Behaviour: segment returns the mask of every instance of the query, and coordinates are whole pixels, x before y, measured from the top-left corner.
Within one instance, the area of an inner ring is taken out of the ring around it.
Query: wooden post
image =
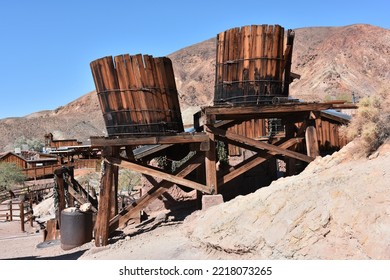
[[[118,214],[118,194],[119,174],[119,167],[117,166],[112,166],[113,178],[113,182],[111,188],[111,200],[110,219],[114,217]],[[116,147],[112,148],[111,156],[116,157],[120,156],[119,155],[119,147]]]
[[[102,173],[100,185],[100,197],[96,224],[95,241],[95,246],[99,247],[108,245],[109,231],[109,225],[111,214],[112,194],[113,184],[114,170],[114,166],[105,160],[103,161]],[[112,149],[106,147],[103,152],[103,159],[108,155],[112,153]]]
[[[58,199],[58,207],[56,210],[56,218],[58,221],[60,228],[61,226],[61,214],[62,210],[64,210],[66,206],[65,196],[65,192],[64,188],[65,182],[63,177],[64,169],[62,168],[55,170],[54,175],[55,173],[55,178],[56,182]]]
[[[305,135],[307,151],[307,155],[314,158],[320,155],[319,152],[318,141],[317,137],[316,128],[313,126],[308,126],[306,129]]]
[[[296,175],[296,161],[298,161],[294,158],[289,157],[287,158],[286,159],[286,174],[287,176],[291,176]],[[285,124],[285,132],[286,138],[293,138],[297,135],[296,131],[297,129],[294,123],[289,122]]]
[[[206,153],[205,161],[206,183],[207,187],[214,190],[213,194],[218,194],[217,172],[216,167],[216,150],[215,135],[210,132],[206,132],[209,138],[209,149]],[[208,124],[209,125],[213,126],[215,122],[215,115],[208,115],[206,118],[207,122],[205,126],[207,128]]]
[[[12,223],[13,219],[13,214],[12,203],[12,199],[11,199],[9,204],[10,216],[10,220]]]
[[[24,222],[24,202],[20,202],[19,206],[20,210],[20,217],[21,227],[21,231],[23,232],[25,231]]]
[[[30,208],[30,212],[29,210],[30,216],[30,226],[33,227],[33,212],[32,208],[33,210],[32,205],[32,200],[30,200],[29,204]]]

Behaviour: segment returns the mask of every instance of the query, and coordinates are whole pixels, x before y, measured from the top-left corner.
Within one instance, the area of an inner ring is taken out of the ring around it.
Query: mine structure
[[[355,105],[341,101],[325,102],[306,102],[289,97],[289,84],[300,75],[291,73],[291,62],[293,50],[294,32],[277,25],[251,25],[224,31],[217,35],[216,74],[213,106],[204,107],[194,115],[194,132],[184,131],[171,59],[165,57],[155,58],[149,55],[128,55],[108,56],[93,61],[90,65],[107,130],[108,137],[91,137],[91,147],[102,149],[102,173],[95,229],[95,246],[107,246],[110,235],[118,228],[126,226],[131,219],[139,220],[139,214],[151,201],[160,197],[174,184],[197,191],[198,197],[221,194],[227,184],[267,161],[282,162],[284,175],[297,174],[316,157],[339,149],[348,142],[339,135],[338,127],[348,122],[348,118],[333,111],[341,109],[356,109]],[[136,201],[122,210],[118,211],[118,168],[127,168],[151,177],[160,178],[161,182],[151,181],[153,187]],[[248,155],[238,164],[227,169],[218,168],[217,146],[219,142],[224,143],[229,156]],[[188,156],[186,162],[173,172],[149,164],[149,159],[162,155],[173,160],[180,160]]]

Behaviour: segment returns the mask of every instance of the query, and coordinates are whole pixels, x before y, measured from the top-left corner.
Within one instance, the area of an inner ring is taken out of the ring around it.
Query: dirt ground
[[[136,227],[132,226],[127,227],[116,236],[110,240],[110,244],[105,247],[95,247],[94,240],[79,247],[74,248],[70,250],[63,250],[61,247],[61,240],[47,241],[43,243],[43,233],[36,222],[32,228],[26,222],[26,232],[20,232],[20,221],[6,222],[0,222],[0,259],[15,260],[19,259],[26,260],[40,259],[45,260],[71,260],[82,259],[87,260],[100,259],[107,260],[134,259],[141,260],[198,259],[206,259],[210,257],[207,252],[200,248],[193,247],[190,241],[185,235],[183,228],[182,222],[168,221],[161,222],[152,218],[147,222]],[[163,244],[160,240],[164,240]]]

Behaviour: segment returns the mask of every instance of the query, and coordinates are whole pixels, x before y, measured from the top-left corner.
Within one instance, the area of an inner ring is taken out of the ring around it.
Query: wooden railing
[[[51,182],[47,182],[43,184],[33,185],[26,185],[16,188],[12,190],[13,197],[11,194],[12,193],[8,191],[4,191],[0,192],[0,203],[6,200],[21,196],[21,195],[27,198],[28,199],[32,200],[36,199],[37,195],[38,195],[42,192],[44,192],[49,189],[52,189],[54,185],[54,181],[52,179]]]
[[[33,179],[42,178],[53,175],[55,170],[64,166],[74,166],[75,169],[89,168],[93,169],[98,170],[100,165],[100,160],[96,159],[80,159],[73,162],[72,162],[64,164],[58,164],[54,165],[46,166],[31,168],[24,169],[23,172],[26,178],[29,179]]]
[[[31,228],[33,225],[33,216],[32,201],[27,202],[23,202],[16,200],[11,200],[6,204],[2,204],[3,207],[7,205],[7,209],[0,209],[0,220],[5,221],[9,221],[11,222],[15,220],[20,220],[21,226],[21,231],[24,232],[25,230],[25,223],[29,220]]]

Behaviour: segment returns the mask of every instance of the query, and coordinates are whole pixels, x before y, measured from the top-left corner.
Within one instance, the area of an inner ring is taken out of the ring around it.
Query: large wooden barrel
[[[233,28],[217,34],[216,71],[214,105],[222,104],[249,105],[271,102],[276,97],[287,97],[290,78],[291,57],[294,34],[291,30],[288,31],[286,45],[285,40],[284,28],[278,25],[252,25],[239,28]]]
[[[184,131],[177,90],[171,60],[165,57],[155,58],[149,55],[143,55],[139,54],[133,56],[126,54],[113,57],[109,56],[101,58],[91,62],[90,65],[94,80],[96,89],[106,126],[107,132],[109,136],[125,136],[138,135],[142,136],[151,135],[164,135],[176,133]]]

